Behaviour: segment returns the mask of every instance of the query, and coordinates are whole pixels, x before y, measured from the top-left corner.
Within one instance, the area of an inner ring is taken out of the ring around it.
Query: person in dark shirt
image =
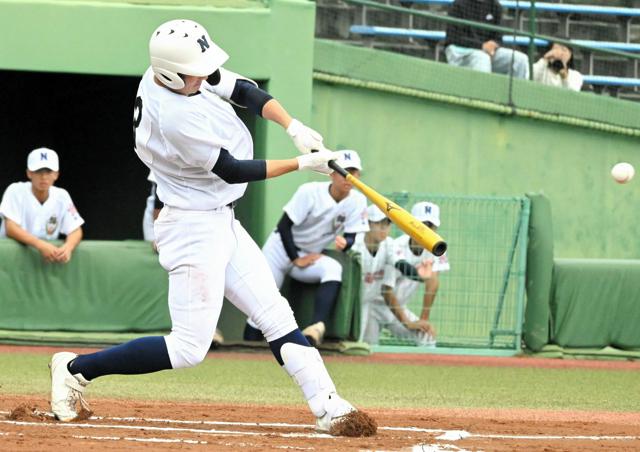
[[[501,37],[499,32],[464,25],[451,24],[447,25],[447,36],[445,53],[449,64],[461,67],[467,67],[478,71],[511,74],[517,78],[529,79],[529,63],[528,56],[522,52],[506,48],[500,46]],[[449,16],[490,25],[500,25],[502,13],[500,3],[496,0],[455,0],[449,12]]]

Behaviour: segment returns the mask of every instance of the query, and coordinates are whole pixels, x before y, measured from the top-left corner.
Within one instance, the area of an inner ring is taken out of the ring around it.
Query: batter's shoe
[[[331,427],[343,417],[349,413],[357,410],[350,403],[340,397],[337,393],[334,392],[329,394],[325,404],[325,408],[326,412],[323,416],[316,418],[316,431],[324,433],[330,433]]]
[[[326,330],[324,322],[321,321],[308,326],[301,333],[305,336],[312,346],[316,347],[321,344]]]
[[[51,379],[51,408],[53,413],[58,420],[65,422],[71,421],[77,418],[81,409],[90,412],[89,406],[82,396],[85,388],[90,382],[83,378],[81,374],[72,375],[68,370],[67,366],[69,362],[76,358],[78,354],[67,352],[61,352],[53,355],[49,364]]]

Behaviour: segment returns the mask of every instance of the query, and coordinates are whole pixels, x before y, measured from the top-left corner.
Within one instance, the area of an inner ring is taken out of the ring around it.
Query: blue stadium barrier
[[[373,36],[400,37],[430,40],[433,41],[443,41],[446,37],[446,32],[439,30],[424,30],[364,25],[351,25],[350,32],[354,34]],[[577,44],[586,45],[598,49],[608,49],[632,52],[640,52],[640,43],[631,43],[604,41],[582,40],[571,40]],[[502,39],[504,44],[528,45],[530,38],[525,36],[504,35]],[[549,41],[539,38],[535,38],[534,42],[536,46],[546,46]]]
[[[593,85],[604,86],[629,87],[640,87],[640,78],[630,78],[607,76],[587,75],[583,75],[583,82]]]
[[[612,7],[581,4],[551,3],[546,2],[535,2],[535,7],[537,11],[541,11],[568,14],[582,14],[605,15],[611,15],[629,17],[640,17],[640,8]],[[504,8],[513,9],[527,10],[531,9],[531,2],[527,1],[501,0],[500,3]],[[454,0],[402,0],[402,3],[428,4],[439,5],[448,5],[453,4]]]
[[[437,30],[422,30],[388,27],[361,25],[352,25],[350,28],[350,33],[366,36],[372,36],[395,37],[421,39],[437,42],[445,41],[446,36],[446,32]],[[640,79],[636,78],[615,77],[611,76],[583,75],[584,83],[599,86],[636,87],[640,87]],[[596,48],[622,50],[629,52],[640,52],[640,44],[615,42],[580,40],[574,40],[574,42],[591,46]],[[505,35],[502,39],[505,44],[528,45],[530,38],[521,36]],[[538,46],[544,46],[548,44],[547,40],[535,38],[534,43]],[[439,1],[449,1],[447,0],[436,0]]]

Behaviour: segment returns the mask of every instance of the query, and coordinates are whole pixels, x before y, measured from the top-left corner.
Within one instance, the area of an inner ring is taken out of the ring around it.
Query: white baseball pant
[[[360,340],[370,344],[378,344],[380,333],[383,327],[389,329],[392,334],[399,338],[411,340],[418,345],[427,345],[433,341],[433,338],[428,337],[422,332],[408,329],[399,321],[390,308],[384,301],[376,300],[363,302],[362,306],[361,329],[361,336]],[[420,319],[414,313],[404,306],[401,307],[407,319],[412,322]]]
[[[323,254],[314,264],[304,268],[299,268],[292,263],[287,254],[279,233],[273,232],[268,238],[262,249],[278,287],[282,286],[285,275],[289,274],[293,279],[306,283],[322,283],[330,281],[342,282],[342,265],[336,260]],[[309,254],[303,251],[299,251],[298,255],[302,256]]]
[[[203,360],[210,346],[220,314],[224,296],[252,320],[263,333],[268,341],[276,340],[298,327],[288,302],[281,296],[262,252],[239,222],[235,220],[232,207],[224,207],[208,211],[186,210],[165,206],[154,224],[154,229],[159,252],[160,263],[169,274],[169,307],[172,324],[171,333],[165,338],[169,355],[173,368],[194,366]]]

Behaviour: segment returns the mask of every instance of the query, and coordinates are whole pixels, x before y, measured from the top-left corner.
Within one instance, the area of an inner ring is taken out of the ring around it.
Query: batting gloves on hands
[[[286,130],[287,134],[291,137],[297,149],[303,154],[307,154],[314,150],[319,150],[324,149],[323,138],[318,132],[306,126],[294,118]]]
[[[328,167],[328,163],[330,160],[334,160],[338,158],[338,153],[322,148],[322,150],[296,157],[299,166],[297,170],[312,170],[324,174],[330,174],[333,170]]]

